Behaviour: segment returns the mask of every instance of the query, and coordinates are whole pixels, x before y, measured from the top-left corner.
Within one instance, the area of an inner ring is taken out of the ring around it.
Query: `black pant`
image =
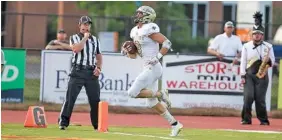
[[[69,126],[69,124],[74,105],[78,95],[84,85],[90,106],[91,109],[90,114],[92,125],[96,130],[98,127],[98,105],[100,101],[100,87],[98,77],[93,75],[93,72],[94,68],[90,69],[85,69],[77,67],[73,67],[70,74],[70,78],[68,83],[68,87],[65,101],[62,108],[59,120],[59,125],[62,126]]]
[[[257,75],[248,73],[246,75],[246,82],[244,85],[244,103],[241,115],[243,121],[251,122],[252,114],[251,115],[253,101],[255,101],[255,105],[257,117],[261,122],[268,122],[268,118],[266,108],[266,104],[265,100],[266,94],[267,89],[269,80],[268,78],[268,74],[265,75],[265,77],[260,79],[255,76]]]

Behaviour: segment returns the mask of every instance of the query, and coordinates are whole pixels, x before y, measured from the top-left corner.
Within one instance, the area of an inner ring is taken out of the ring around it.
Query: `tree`
[[[160,25],[161,31],[164,34],[170,39],[173,45],[173,49],[177,52],[204,52],[206,51],[206,47],[208,43],[208,40],[203,38],[199,38],[199,37],[195,39],[192,38],[192,28],[190,23],[192,23],[190,19],[189,20],[185,13],[185,8],[183,4],[176,3],[172,2],[157,2],[157,7],[155,8],[157,13],[157,18],[158,16],[157,23]]]
[[[158,18],[156,22],[158,23],[161,29],[161,32],[168,37],[171,41],[173,45],[174,46],[172,46],[175,51],[181,51],[181,49],[185,48],[188,43],[188,41],[191,37],[191,28],[187,19],[187,17],[185,14],[185,9],[183,5],[172,2],[157,2],[157,7],[155,8],[157,13]]]
[[[129,39],[129,34],[132,27],[134,26],[131,18],[135,13],[137,6],[135,2],[125,1],[127,2],[119,1],[112,2],[104,1],[94,1],[96,2],[89,1],[79,2],[78,2],[78,7],[82,8],[87,10],[91,16],[95,17],[94,21],[95,23],[95,32],[106,31],[115,31],[119,32],[120,38],[120,42],[122,42]],[[157,13],[157,17],[156,22],[160,27],[161,32],[169,38],[173,44],[173,49],[176,51],[186,50],[187,51],[202,51],[201,47],[194,47],[197,45],[198,41],[191,38],[191,27],[190,22],[185,14],[185,9],[184,5],[172,2],[162,1],[157,1],[155,7],[153,7]],[[207,44],[207,40],[202,41]],[[206,50],[206,46],[204,46],[204,50]]]
[[[119,33],[119,42],[122,42],[128,39],[130,30],[129,28],[133,27],[133,25],[130,20],[130,17],[134,14],[137,7],[136,8],[135,2],[125,1],[79,1],[78,3],[77,1],[77,6],[82,9],[84,9],[88,11],[90,16],[94,17],[93,21],[96,34],[102,31],[114,31]]]
[[[79,8],[86,9],[92,17],[95,17],[94,21],[95,23],[94,27],[95,26],[100,28],[96,28],[96,31],[117,31],[119,32],[124,31],[125,26],[129,16],[132,16],[136,8],[135,2],[119,1],[80,1],[78,2],[77,3]]]

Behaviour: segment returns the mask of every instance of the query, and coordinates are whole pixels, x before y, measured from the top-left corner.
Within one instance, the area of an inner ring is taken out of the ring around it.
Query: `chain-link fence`
[[[41,65],[41,50],[37,49],[27,49],[26,52],[26,61],[25,80],[24,97],[24,101],[27,102],[37,102],[39,101],[40,89],[40,83]]]
[[[45,48],[46,44],[50,41],[56,38],[57,29],[64,28],[68,35],[78,32],[77,22],[81,15],[66,15],[62,16],[58,15],[42,14],[14,13],[4,12],[0,14],[5,17],[5,23],[3,28],[6,33],[2,39],[2,46],[7,47],[32,48],[41,49]],[[159,25],[161,32],[171,40],[173,44],[174,50],[185,52],[205,52],[209,39],[223,32],[223,28],[225,21],[208,21],[202,20],[180,19],[169,20],[167,19],[156,19],[156,23]],[[92,30],[91,32],[98,37],[99,32],[118,32],[118,40],[119,44],[130,38],[130,33],[131,29],[134,25],[132,21],[131,17],[108,17],[92,16],[93,21]],[[280,26],[277,24],[265,24],[265,40],[272,40],[276,30]],[[235,29],[234,34],[246,34],[242,28],[247,26],[252,27],[253,23],[234,23],[236,28]]]
[[[77,22],[81,15],[66,15],[62,16],[58,15],[41,14],[13,13],[1,12],[1,17],[5,16],[4,36],[2,36],[2,47],[9,47],[28,48],[27,51],[25,80],[25,100],[33,100],[38,101],[40,92],[41,54],[41,50],[43,50],[48,42],[56,38],[57,29],[64,28],[68,35],[78,32]],[[173,44],[173,48],[176,52],[180,52],[184,54],[191,53],[198,53],[205,54],[209,39],[223,32],[223,28],[225,21],[208,21],[200,20],[196,21],[188,19],[177,19],[173,20],[161,19],[156,19],[156,23],[159,25],[161,32],[171,40]],[[92,16],[93,22],[92,29],[92,33],[97,36],[99,32],[118,32],[119,38],[119,44],[129,39],[131,29],[134,25],[130,17],[96,17]],[[276,103],[277,105],[278,71],[274,69],[273,87],[272,91],[273,103],[274,108]],[[266,24],[266,40],[272,40],[276,30],[280,26],[277,24]],[[253,26],[253,23],[235,23],[236,27],[247,25]],[[239,28],[235,28],[234,34],[238,33]]]

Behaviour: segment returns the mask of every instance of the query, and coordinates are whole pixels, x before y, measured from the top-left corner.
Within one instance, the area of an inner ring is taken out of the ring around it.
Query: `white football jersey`
[[[143,59],[145,63],[149,60],[157,55],[159,51],[159,43],[153,40],[149,37],[148,36],[154,33],[156,33],[160,32],[159,26],[157,24],[153,23],[149,23],[147,24],[143,24],[141,28],[138,28],[138,26],[133,27],[130,33],[130,36],[133,40],[138,50],[138,52],[139,56]]]

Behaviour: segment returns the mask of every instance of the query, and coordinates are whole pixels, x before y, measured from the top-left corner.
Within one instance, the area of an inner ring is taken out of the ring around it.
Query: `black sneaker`
[[[66,128],[66,126],[59,126],[60,131],[61,130],[65,130]]]
[[[243,121],[245,120],[241,121],[241,124],[244,125],[251,125],[253,123],[250,121]]]
[[[270,125],[269,121],[263,121],[265,122],[261,122],[260,125]]]

